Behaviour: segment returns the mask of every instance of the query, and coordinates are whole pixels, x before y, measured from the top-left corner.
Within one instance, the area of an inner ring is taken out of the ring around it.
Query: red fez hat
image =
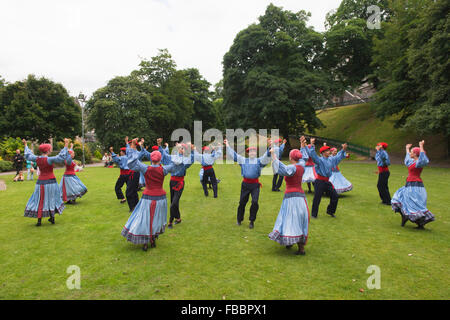
[[[278,143],[282,142],[282,139],[277,139],[273,142]]]
[[[51,150],[52,147],[51,144],[41,144],[39,147],[39,151],[42,153],[46,153]]]
[[[126,147],[122,147],[121,149],[120,147],[120,150],[126,152]]]
[[[337,148],[334,148],[334,147],[329,150],[331,151],[337,151]]]
[[[384,142],[380,142],[376,145],[382,146],[384,148],[382,149],[387,149],[388,145],[388,144]]]
[[[154,162],[159,162],[161,160],[162,156],[160,152],[158,151],[153,151],[150,155],[151,161]]]
[[[207,146],[203,146],[205,147],[202,147],[202,151],[207,151],[211,149]]]
[[[301,154],[300,150],[296,149],[292,149],[289,154],[289,157],[296,161],[300,160],[302,157],[302,152]]]
[[[73,158],[75,154],[73,150],[69,150],[68,152]]]
[[[159,149],[159,147],[157,146],[152,146],[152,151],[158,151]]]
[[[257,147],[249,147],[245,150],[248,152],[255,150],[257,150]]]
[[[412,149],[412,152],[418,156],[420,155],[420,148],[418,147],[416,147]]]
[[[320,148],[320,153],[322,153],[327,150],[332,149],[328,146],[324,146]]]

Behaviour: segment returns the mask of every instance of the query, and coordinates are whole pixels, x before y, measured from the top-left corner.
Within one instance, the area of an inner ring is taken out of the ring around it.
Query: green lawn
[[[380,205],[376,185],[376,164],[352,163],[344,161],[340,166],[344,175],[354,184],[354,190],[340,197],[336,220],[325,214],[328,198],[323,198],[318,219],[311,221],[309,242],[306,247],[306,256],[295,256],[293,252],[268,239],[279,210],[283,194],[271,192],[271,175],[261,177],[263,188],[260,197],[260,207],[254,230],[249,230],[247,221],[239,227],[235,221],[240,189],[240,168],[236,165],[215,165],[216,174],[221,180],[218,199],[204,198],[198,176],[199,165],[192,166],[188,171],[185,190],[181,201],[182,223],[160,236],[155,249],[144,252],[141,248],[126,241],[120,234],[129,215],[127,205],[122,205],[115,199],[114,186],[119,169],[88,168],[78,175],[90,190],[76,205],[67,205],[63,215],[56,217],[56,224],[52,225],[44,219],[41,227],[35,227],[36,219],[23,218],[24,207],[35,186],[32,182],[12,183],[12,176],[1,176],[7,183],[8,191],[0,191],[0,299],[446,299],[450,298],[449,254],[450,230],[448,210],[450,198],[450,169],[425,168],[422,176],[428,193],[428,208],[436,215],[436,220],[426,226],[426,230],[417,230],[410,222],[402,229],[399,215],[393,213],[389,207]],[[391,169],[390,187],[392,195],[404,183],[407,172],[405,166],[393,165]],[[72,264],[81,268],[81,290],[70,290],[66,287],[67,269]],[[381,268],[381,290],[369,290],[365,284],[369,275],[365,271],[372,264]],[[308,194],[308,205],[312,205],[312,196]],[[58,182],[63,171],[57,169]],[[168,191],[168,177],[164,183]],[[248,219],[248,204],[245,218]]]

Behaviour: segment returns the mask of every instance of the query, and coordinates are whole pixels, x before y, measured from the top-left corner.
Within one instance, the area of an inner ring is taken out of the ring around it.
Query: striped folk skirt
[[[435,220],[434,216],[427,208],[427,193],[422,182],[407,182],[406,185],[397,190],[391,200],[392,209],[397,212],[399,211],[412,222],[416,223],[425,224]]]
[[[35,189],[28,202],[25,209],[24,216],[32,218],[38,218],[53,217],[56,213],[61,214],[65,208],[63,201],[61,197],[61,190],[56,180],[57,179],[51,179],[47,180],[38,180],[36,184]]]
[[[269,234],[269,238],[277,242],[282,245],[292,245],[300,242],[301,243],[306,244],[308,236],[309,224],[309,208],[304,193],[295,192],[285,194],[281,207],[272,232]]]
[[[164,233],[167,222],[167,202],[166,195],[158,196],[150,196],[144,194],[134,209],[131,215],[122,230],[121,235],[134,244],[141,244],[150,243],[151,236],[157,236],[160,234]]]
[[[60,181],[61,194],[63,201],[67,201],[74,200],[77,198],[81,198],[87,191],[86,187],[76,175],[63,175],[61,182]]]

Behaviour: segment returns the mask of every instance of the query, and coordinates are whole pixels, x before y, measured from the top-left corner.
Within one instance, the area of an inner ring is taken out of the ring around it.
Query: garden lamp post
[[[86,98],[84,94],[80,92],[79,97],[78,95],[78,100],[80,104],[82,113],[82,120],[81,118],[82,126],[82,166],[84,169],[85,165],[85,147],[84,128],[84,105],[86,101]]]

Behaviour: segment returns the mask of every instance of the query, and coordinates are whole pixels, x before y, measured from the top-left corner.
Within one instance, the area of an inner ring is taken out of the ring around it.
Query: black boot
[[[37,222],[36,226],[41,226],[41,218],[38,218],[38,222]]]
[[[142,249],[143,251],[147,251],[148,249],[148,244],[146,244],[148,243],[144,244]]]

